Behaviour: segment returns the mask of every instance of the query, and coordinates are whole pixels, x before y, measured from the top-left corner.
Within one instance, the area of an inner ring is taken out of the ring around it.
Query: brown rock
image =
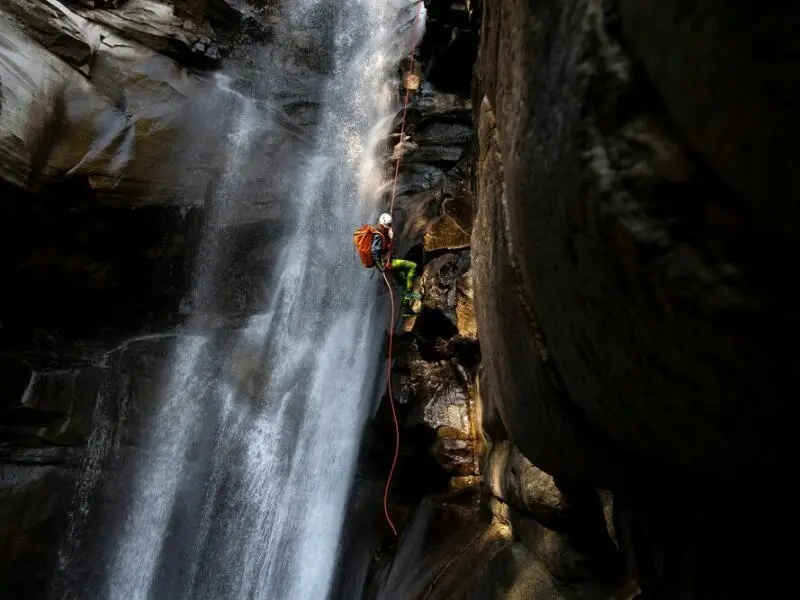
[[[468,271],[470,265],[468,252],[460,253],[447,253],[432,260],[426,264],[421,279],[421,284],[424,288],[423,306],[429,311],[435,311],[446,318],[452,331],[448,338],[458,332],[457,306],[459,299],[459,281]],[[462,292],[466,289],[462,287]]]
[[[460,336],[473,340],[477,340],[478,333],[473,301],[473,284],[471,271],[462,276],[458,281],[457,287],[456,312],[456,325]]]
[[[523,514],[531,515],[545,525],[555,528],[565,528],[576,518],[575,510],[568,498],[557,486],[551,476],[532,465],[515,446],[508,442],[501,442],[493,444],[486,459],[485,478],[493,495]]]
[[[476,476],[480,473],[479,464],[477,459],[476,446],[475,441],[469,438],[455,439],[457,438],[438,438],[435,443],[431,451],[434,456],[442,467],[449,473],[460,477],[467,476]]]
[[[470,243],[470,234],[463,229],[453,218],[448,215],[443,215],[433,222],[427,230],[423,239],[424,248],[428,252],[439,250],[454,250],[469,247]]]
[[[419,90],[421,83],[421,77],[419,73],[414,72],[410,71],[406,71],[403,75],[403,87],[407,90],[414,92]]]

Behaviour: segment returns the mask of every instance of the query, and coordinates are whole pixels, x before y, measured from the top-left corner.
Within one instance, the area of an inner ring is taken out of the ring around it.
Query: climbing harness
[[[394,292],[385,271],[383,277],[389,292],[391,305],[390,315],[387,366],[387,380],[388,398],[392,414],[395,431],[395,452],[384,490],[383,505],[385,518],[395,536],[397,536],[398,532],[392,520],[388,506],[389,492],[399,456],[400,442],[400,432],[398,419],[392,391],[392,368],[394,335],[395,308]],[[409,71],[413,71],[414,63],[414,52],[416,45],[417,30],[421,12],[422,0],[418,0],[416,14],[412,29],[411,45],[409,52]],[[403,146],[397,156],[392,189],[389,215],[393,217],[393,212]],[[407,111],[410,93],[409,87],[406,85],[399,139],[399,143],[404,144]]]

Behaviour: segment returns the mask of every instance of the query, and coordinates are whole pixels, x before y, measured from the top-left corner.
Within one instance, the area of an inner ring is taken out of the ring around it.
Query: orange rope
[[[417,30],[421,12],[422,0],[419,0],[417,4],[417,10],[412,29],[411,47],[409,53],[409,73],[413,72],[414,62],[414,51],[417,42],[416,38],[417,34]],[[404,139],[407,111],[410,95],[408,86],[406,84],[399,139],[399,143],[403,145]],[[403,151],[401,145],[401,149],[398,154],[396,162],[389,214],[393,216],[393,211],[396,193],[397,182],[399,174],[399,169]]]
[[[391,518],[388,507],[388,502],[389,490],[399,456],[400,438],[399,424],[392,391],[392,368],[393,334],[395,313],[394,292],[385,272],[383,272],[383,277],[389,291],[391,308],[388,351],[387,368],[387,382],[389,402],[391,408],[395,431],[395,452],[384,491],[383,504],[386,519],[395,536],[399,535]]]
[[[383,277],[389,291],[391,304],[387,364],[387,377],[388,397],[395,429],[395,452],[384,490],[383,505],[385,517],[393,533],[397,536],[398,532],[392,520],[388,506],[389,492],[399,456],[400,442],[400,429],[392,391],[392,357],[393,351],[395,310],[394,297],[394,291],[384,271]],[[393,217],[393,213],[402,152],[402,145],[404,141],[407,111],[409,100],[409,88],[406,84],[399,140],[400,150],[397,157],[393,181],[389,214]],[[417,30],[421,12],[422,0],[418,0],[416,15],[412,28],[412,36],[409,54],[409,72],[413,72],[414,62],[414,52],[416,45]]]

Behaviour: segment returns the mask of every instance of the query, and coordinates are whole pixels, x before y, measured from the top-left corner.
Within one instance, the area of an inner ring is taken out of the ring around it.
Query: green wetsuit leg
[[[399,259],[391,259],[391,270],[396,273],[400,277],[404,277],[405,281],[405,294],[410,294],[413,290],[413,284],[417,269],[417,264],[412,261],[410,261]]]

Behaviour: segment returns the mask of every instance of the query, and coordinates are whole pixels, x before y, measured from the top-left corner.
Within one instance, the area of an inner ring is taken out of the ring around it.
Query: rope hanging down
[[[395,311],[394,292],[385,272],[383,277],[389,291],[391,304],[387,364],[387,383],[388,395],[395,431],[395,452],[384,490],[383,506],[385,518],[396,537],[398,532],[392,520],[388,506],[389,492],[399,456],[400,440],[400,432],[398,419],[392,391],[392,371]],[[399,150],[396,161],[389,213],[393,217],[396,192],[405,134],[407,110],[409,102],[410,93],[408,84],[406,84],[399,138]],[[409,72],[413,72],[414,64],[414,52],[417,42],[417,30],[421,12],[422,0],[418,0],[416,14],[412,29],[411,45],[409,52]]]

